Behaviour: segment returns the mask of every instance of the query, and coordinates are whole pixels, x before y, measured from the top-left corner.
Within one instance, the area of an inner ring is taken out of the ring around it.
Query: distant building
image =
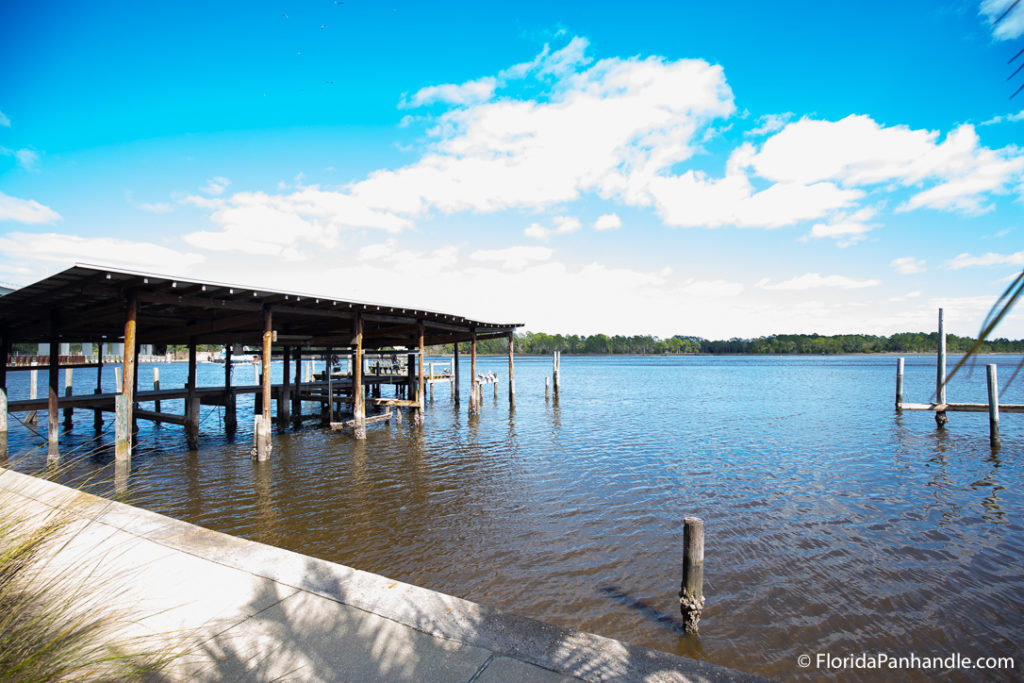
[[[0,296],[2,296],[13,292],[16,288],[9,286],[0,283]]]

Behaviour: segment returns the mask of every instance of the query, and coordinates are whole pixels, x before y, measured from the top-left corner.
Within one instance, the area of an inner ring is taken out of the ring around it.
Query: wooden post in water
[[[185,414],[186,419],[184,427],[187,444],[190,450],[198,450],[199,416],[199,401],[196,393],[197,383],[197,348],[196,341],[193,336],[189,341],[188,348],[188,371],[186,387]]]
[[[936,387],[936,403],[941,404],[946,404],[946,337],[944,332],[943,309],[940,308],[938,314],[938,341],[937,364]],[[948,420],[945,410],[936,410],[935,415],[935,420],[939,428],[944,427]]]
[[[363,322],[361,313],[357,313],[354,321],[355,331],[355,363],[353,367],[353,401],[354,437],[361,440],[366,438],[365,419],[365,409],[363,400],[362,385],[363,355]]]
[[[4,441],[4,445],[0,453],[0,463],[6,463],[6,435],[8,431],[8,412],[7,397],[6,393],[7,389],[6,383],[8,358],[10,353],[10,335],[8,331],[4,329],[0,345],[0,433],[1,437]]]
[[[270,411],[271,391],[271,368],[273,335],[272,324],[272,313],[270,305],[264,305],[263,309],[264,319],[264,325],[262,341],[262,385],[261,389],[262,401],[262,411],[263,423],[257,446],[257,457],[258,461],[268,460],[271,449],[270,436],[271,415]],[[329,396],[329,401],[333,398]]]
[[[475,328],[471,330],[471,368],[472,388],[469,409],[469,413],[478,413],[480,402],[479,399],[479,387],[477,381],[477,374],[476,363],[477,357],[476,332]]]
[[[435,363],[430,363],[428,367],[430,380],[429,385],[429,397],[431,402],[433,402],[434,396],[434,381]]]
[[[998,448],[1000,444],[999,425],[999,397],[997,375],[997,367],[994,363],[986,365],[987,375],[987,381],[989,412],[990,445],[994,448]]]
[[[904,357],[899,357],[897,364],[896,389],[895,406],[896,412],[902,412],[903,394],[904,366]]]
[[[38,371],[34,369],[30,371],[30,399],[36,399],[38,392]],[[25,422],[28,424],[35,424],[37,421],[37,410],[30,410],[27,415]],[[33,361],[31,365],[35,366],[37,362]]]
[[[115,365],[114,369],[115,389],[115,393],[121,393],[123,389],[121,371],[121,367]]]
[[[424,420],[425,392],[425,378],[424,373],[425,349],[424,340],[425,324],[421,319],[418,323],[418,345],[419,355],[417,386],[417,401],[418,405],[415,410],[414,419],[414,424],[423,424]]]
[[[302,351],[301,347],[296,347],[294,351],[295,355],[294,364],[295,379],[294,380],[294,388],[292,396],[292,418],[297,425],[301,423],[301,417],[302,407],[301,403],[302,361]]]
[[[290,361],[290,346],[284,346],[283,351],[283,379],[279,391],[277,404],[278,412],[278,429],[282,430],[290,423],[290,372],[291,368]]]
[[[159,391],[160,387],[159,366],[153,366],[153,391]],[[157,398],[154,402],[154,412],[159,413],[161,409],[161,401]],[[153,423],[158,426],[162,423],[158,420]]]
[[[556,401],[559,397],[560,389],[560,351],[555,351],[553,354],[553,394]]]
[[[73,368],[65,368],[64,373],[64,395],[69,398],[73,393]],[[71,431],[73,427],[73,408],[69,407],[63,408],[64,428],[65,431]]]
[[[8,405],[6,392],[4,388],[0,387],[0,433],[0,437],[6,440],[6,436],[8,432]],[[3,453],[3,457],[0,457],[0,462],[4,461],[7,455]]]
[[[545,376],[545,383],[544,381],[545,389],[545,400],[548,400],[550,397],[550,378],[547,376]]]
[[[508,394],[510,407],[515,407],[515,391],[514,368],[514,333],[509,332],[508,341]]]
[[[233,349],[231,344],[225,344],[225,358],[224,381],[225,390],[224,401],[224,425],[226,433],[234,433],[237,429],[237,394],[232,390],[233,354]]]
[[[459,347],[459,343],[456,341],[453,345],[453,378],[452,385],[453,399],[456,406],[460,404],[460,392]]]
[[[699,518],[687,516],[684,520],[684,542],[682,580],[679,595],[681,614],[683,618],[685,631],[689,633],[696,633],[705,601],[703,590],[704,534],[704,522]]]
[[[93,394],[99,394],[103,393],[102,388],[103,360],[104,343],[101,340],[98,344],[97,363],[97,383]],[[94,430],[99,431],[103,428],[103,421],[102,410],[96,407],[93,412],[94,414]]]
[[[59,358],[59,337],[57,311],[52,311],[50,317],[50,346],[49,353],[48,392],[48,460],[58,456],[58,443],[60,428],[58,418]]]
[[[119,401],[115,401],[115,461],[127,462],[131,459],[133,411],[136,364],[135,352],[136,348],[136,333],[138,304],[136,290],[131,290],[128,294],[124,336],[123,365],[123,380]]]

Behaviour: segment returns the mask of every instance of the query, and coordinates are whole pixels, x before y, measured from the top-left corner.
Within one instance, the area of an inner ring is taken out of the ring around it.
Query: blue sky
[[[1010,1],[835,3],[390,3],[328,0],[266,3],[6,3],[0,11],[0,246],[0,281],[25,285],[78,261],[441,310],[553,332],[687,334],[716,338],[795,332],[883,332],[934,329],[935,309],[944,306],[949,330],[970,335],[1024,261],[1024,98],[1008,99],[1024,78],[1006,63],[1024,44],[1024,6],[991,25]],[[1024,338],[1024,312],[1017,311],[999,332]]]

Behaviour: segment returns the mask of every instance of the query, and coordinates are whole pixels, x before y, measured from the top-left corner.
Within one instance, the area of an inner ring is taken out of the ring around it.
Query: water
[[[563,357],[561,401],[545,401],[543,387],[551,359],[517,358],[517,407],[509,414],[504,358],[481,358],[478,369],[503,376],[496,401],[487,385],[481,416],[467,416],[467,387],[457,411],[444,384],[437,384],[424,429],[411,423],[370,426],[366,442],[310,427],[276,437],[270,463],[251,462],[251,397],[239,398],[239,432],[233,440],[222,435],[220,408],[203,406],[199,452],[188,453],[181,427],[143,424],[129,488],[134,503],[200,525],[356,567],[531,617],[785,680],[815,679],[822,672],[797,666],[797,655],[869,653],[1016,657],[1015,672],[985,672],[984,680],[1019,675],[1024,632],[1023,415],[1003,414],[1001,452],[989,448],[987,413],[951,413],[947,430],[937,431],[931,412],[893,413],[895,358],[853,355],[849,357]],[[706,519],[706,604],[699,637],[680,634],[677,602],[684,516]],[[68,474],[110,477],[112,433],[94,437],[91,411],[76,412],[74,433],[61,444],[66,453],[87,454]],[[926,403],[934,389],[934,357],[907,357],[905,400]],[[25,472],[40,469],[46,458],[42,440],[15,423],[9,449]],[[985,377],[982,368],[957,376],[948,390],[951,402],[986,402]],[[162,387],[183,386],[185,364],[160,365]],[[1021,358],[1002,356],[982,359],[997,364],[1004,384]],[[75,372],[75,393],[92,392],[95,370]],[[27,395],[27,372],[9,375],[12,399]],[[222,381],[222,366],[201,365],[200,385]],[[1024,403],[1024,381],[1017,380],[1003,396],[1003,403]],[[251,368],[235,366],[235,383],[253,383]],[[843,671],[843,678],[877,679],[878,672]],[[142,367],[140,388],[150,385],[151,369]],[[180,402],[165,402],[164,410],[183,410]]]

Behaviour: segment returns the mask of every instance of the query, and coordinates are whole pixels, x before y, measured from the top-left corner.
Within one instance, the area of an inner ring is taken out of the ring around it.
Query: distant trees
[[[518,355],[550,355],[554,350],[573,355],[635,355],[714,354],[816,354],[889,353],[933,353],[937,347],[938,333],[898,333],[890,336],[854,335],[785,334],[749,339],[707,340],[699,337],[679,335],[664,339],[649,335],[553,335],[541,332],[525,332],[515,336],[515,350]],[[988,339],[981,347],[980,352],[1001,352],[1024,353],[1024,340],[1001,339]],[[477,349],[479,354],[504,354],[507,350],[507,341],[503,339],[478,340]],[[949,352],[965,352],[975,343],[973,338],[947,334],[947,348]],[[440,354],[452,354],[452,344],[433,347],[432,352]],[[459,349],[468,353],[468,343],[464,343]]]

